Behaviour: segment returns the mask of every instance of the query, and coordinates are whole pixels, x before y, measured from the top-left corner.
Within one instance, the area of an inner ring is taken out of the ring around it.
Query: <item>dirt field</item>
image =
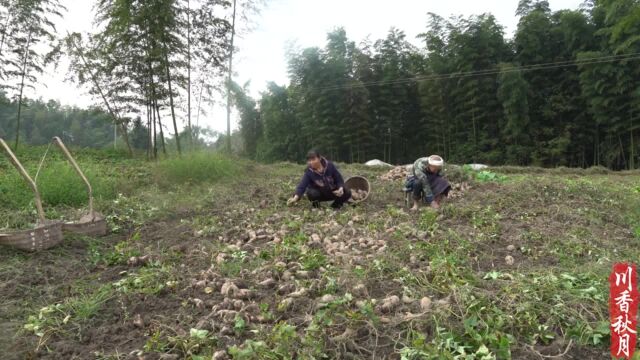
[[[487,180],[459,171],[451,173],[451,181],[470,184],[466,191],[457,193],[438,213],[429,209],[413,214],[403,209],[402,180],[380,180],[385,171],[355,166],[342,166],[345,175],[364,175],[371,181],[373,192],[365,203],[336,212],[329,209],[311,210],[306,201],[288,209],[285,203],[303,170],[299,165],[254,166],[238,179],[167,191],[154,189],[121,197],[102,206],[115,232],[104,238],[68,237],[62,246],[33,255],[4,248],[0,250],[0,344],[4,359],[347,359],[536,359],[561,353],[565,359],[608,359],[607,277],[613,262],[640,259],[640,177],[627,174],[593,174],[583,171],[518,172],[516,168]]]

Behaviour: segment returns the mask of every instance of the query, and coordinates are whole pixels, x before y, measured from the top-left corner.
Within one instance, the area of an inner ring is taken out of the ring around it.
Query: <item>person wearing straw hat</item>
[[[346,187],[342,176],[333,163],[320,155],[319,151],[312,150],[307,153],[307,167],[301,180],[296,188],[295,195],[287,201],[288,205],[295,203],[300,200],[305,193],[307,197],[311,202],[313,207],[316,208],[320,206],[320,202],[329,201],[333,201],[331,207],[335,209],[340,209],[351,197],[351,191]]]
[[[413,168],[413,173],[415,180],[413,187],[413,196],[414,204],[411,210],[418,210],[420,202],[422,199],[434,209],[438,209],[444,198],[447,197],[451,187],[448,181],[442,174],[442,170],[444,166],[444,162],[443,158],[437,155],[421,158],[415,161]]]

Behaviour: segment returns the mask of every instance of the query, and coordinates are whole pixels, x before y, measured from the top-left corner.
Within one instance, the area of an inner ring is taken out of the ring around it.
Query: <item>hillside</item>
[[[496,168],[480,176],[472,171],[449,170],[451,181],[469,184],[438,212],[428,209],[412,214],[403,208],[401,180],[384,180],[379,177],[387,171],[342,164],[343,174],[367,176],[374,190],[366,203],[337,212],[329,209],[312,210],[303,202],[291,208],[285,204],[302,172],[302,166],[286,163],[269,166],[202,155],[187,159],[166,161],[153,166],[136,160],[121,161],[118,154],[83,153],[79,157],[94,181],[100,183],[96,207],[107,216],[113,233],[103,238],[69,236],[61,246],[32,255],[5,248],[0,249],[0,346],[10,358],[73,359],[215,359],[343,358],[348,359],[540,359],[541,355],[565,354],[567,359],[600,359],[608,357],[607,278],[613,262],[640,259],[640,178],[637,173],[616,173],[603,170]],[[30,201],[12,198],[21,188],[5,162],[0,162],[1,226],[27,228],[33,216]],[[43,174],[49,218],[73,218],[82,202],[82,190],[70,177],[64,183],[52,184],[56,176]],[[75,194],[76,204],[55,203],[55,193]],[[24,154],[28,169],[36,169],[39,157]],[[49,166],[60,171],[65,167],[56,157]]]

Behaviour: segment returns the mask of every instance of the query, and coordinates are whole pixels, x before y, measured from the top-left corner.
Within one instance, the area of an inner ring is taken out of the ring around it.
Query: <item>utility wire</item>
[[[402,84],[420,81],[426,81],[444,79],[450,79],[475,77],[491,75],[495,75],[503,73],[522,72],[527,72],[562,68],[585,65],[607,63],[622,61],[634,61],[640,59],[640,53],[633,53],[629,54],[605,56],[575,60],[570,60],[511,67],[503,70],[499,69],[492,69],[462,72],[457,72],[419,76],[393,80],[387,80],[368,82],[363,82],[346,85],[341,85],[312,88],[308,90],[315,91],[331,91],[335,90],[359,88],[374,86]]]

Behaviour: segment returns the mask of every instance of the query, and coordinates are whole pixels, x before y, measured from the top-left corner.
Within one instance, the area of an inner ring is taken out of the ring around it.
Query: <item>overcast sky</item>
[[[408,40],[421,47],[415,36],[424,31],[428,12],[433,12],[445,17],[452,15],[470,15],[488,12],[493,14],[505,28],[506,36],[511,38],[517,24],[515,13],[518,0],[398,0],[393,1],[369,0],[269,0],[267,6],[254,20],[254,31],[241,37],[238,41],[239,52],[234,65],[236,74],[234,80],[241,84],[251,80],[251,93],[257,96],[269,80],[281,84],[287,83],[287,65],[285,55],[286,49],[294,43],[296,47],[323,46],[328,32],[337,27],[344,27],[349,38],[358,42],[368,36],[373,40],[385,37],[389,29],[394,26],[405,31]],[[36,92],[26,95],[58,100],[63,104],[86,106],[93,103],[91,97],[71,83],[64,82],[66,68],[64,64],[58,70],[49,69],[42,79],[46,87],[38,86]],[[60,0],[68,9],[64,19],[58,22],[59,33],[92,31],[92,12],[93,0]],[[215,108],[206,119],[200,119],[202,125],[221,131],[227,127],[223,108]],[[552,10],[577,8],[583,0],[549,0]]]

